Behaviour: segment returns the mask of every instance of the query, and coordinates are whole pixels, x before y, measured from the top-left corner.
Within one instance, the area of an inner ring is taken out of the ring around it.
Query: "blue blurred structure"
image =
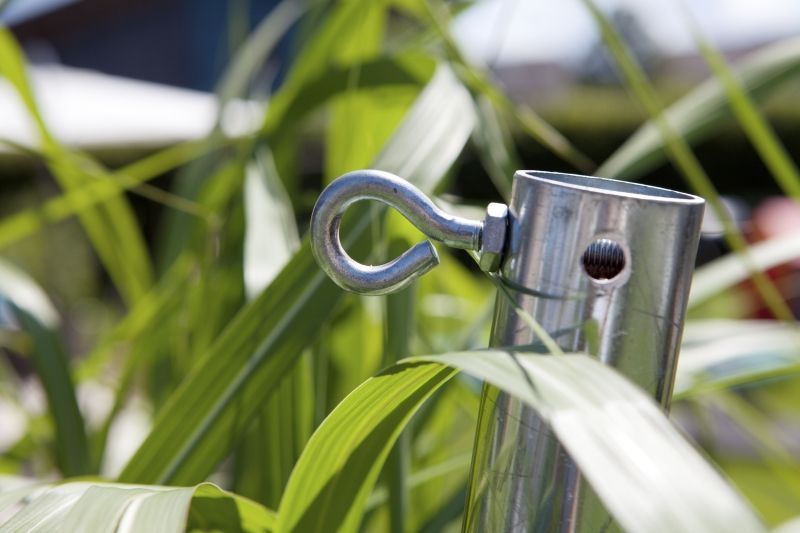
[[[231,36],[230,28],[236,26],[247,32],[273,8],[277,0],[198,1],[194,0],[12,0],[2,15],[3,22],[10,26],[33,60],[53,60],[68,66],[96,70],[109,74],[206,91],[212,90],[231,54],[231,43],[237,40]]]

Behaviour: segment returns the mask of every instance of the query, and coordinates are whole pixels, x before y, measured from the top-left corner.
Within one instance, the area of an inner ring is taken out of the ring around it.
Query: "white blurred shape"
[[[103,74],[91,71],[51,65],[29,67],[29,73],[34,93],[45,122],[56,137],[68,146],[86,150],[128,148],[155,148],[204,137],[210,133],[216,123],[219,105],[213,94]],[[12,86],[2,79],[0,86],[0,139],[6,139],[31,147],[37,147],[38,139],[33,122]],[[223,132],[237,136],[253,131],[261,121],[261,107],[251,102],[234,101],[229,104],[223,117]]]
[[[452,27],[459,42],[472,59],[501,64],[533,62],[549,62],[570,63],[583,55],[598,38],[598,33],[588,12],[579,0],[483,0],[457,17]],[[682,3],[713,43],[725,49],[745,48],[781,38],[800,34],[800,4],[795,0],[686,0]],[[596,0],[596,4],[607,13],[614,8],[624,8],[633,13],[646,32],[668,56],[685,54],[695,49],[680,2],[655,2],[651,0]]]
[[[77,385],[76,390],[77,399],[81,412],[88,427],[94,429],[99,428],[104,421],[111,410],[114,402],[114,391],[110,388],[99,383],[90,381],[85,381]]]
[[[142,402],[134,397],[116,417],[110,428],[105,453],[101,467],[101,475],[111,478],[117,477],[125,465],[145,439],[151,428],[151,419]]]
[[[5,452],[18,441],[22,438],[26,430],[26,426],[27,422],[25,414],[19,405],[15,404],[8,400],[0,397],[0,420],[2,420],[2,425],[0,428],[0,453]]]
[[[11,263],[0,257],[0,299],[7,298],[19,308],[24,310],[46,327],[51,328],[58,326],[60,319],[57,311],[45,292],[31,277]]]

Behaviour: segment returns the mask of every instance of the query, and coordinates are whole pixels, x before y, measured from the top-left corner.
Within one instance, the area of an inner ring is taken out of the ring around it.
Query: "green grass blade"
[[[751,439],[755,446],[760,461],[771,475],[786,499],[791,502],[791,508],[800,508],[800,483],[796,475],[786,470],[784,466],[796,464],[796,458],[785,443],[777,436],[772,423],[766,419],[760,409],[754,407],[750,402],[732,390],[718,390],[712,395],[707,395],[697,398],[701,404],[705,404],[707,412],[718,412],[723,414]],[[709,403],[712,407],[708,408]]]
[[[725,89],[718,78],[712,77],[691,91],[664,111],[665,118],[679,135],[691,143],[696,143],[710,136],[726,123],[731,111]],[[753,99],[763,99],[784,83],[800,74],[800,39],[795,38],[769,45],[745,57],[737,66],[736,70],[742,86]],[[627,179],[632,179],[663,163],[667,156],[664,139],[655,120],[651,120],[646,123],[605,161],[597,171],[600,176],[617,176]]]
[[[407,359],[363,383],[333,411],[313,436],[296,467],[278,511],[277,531],[356,531],[367,495],[390,448],[403,426],[422,402],[454,374],[442,364],[464,371],[522,399],[549,423],[608,509],[628,532],[717,531],[765,531],[763,526],[744,501],[692,447],[670,423],[662,411],[647,395],[608,367],[582,354],[553,357],[486,350]]]
[[[49,407],[48,413],[55,429],[55,460],[64,475],[84,474],[91,470],[88,458],[88,448],[82,415],[79,411],[66,355],[56,332],[60,320],[56,310],[44,291],[30,278],[11,264],[0,260],[0,307],[9,301],[13,313],[23,329],[31,340],[30,359],[42,385]]]
[[[106,203],[80,213],[81,222],[97,253],[124,299],[130,304],[145,292],[152,282],[152,269],[144,240],[131,207],[124,197],[118,195],[108,199]],[[15,39],[7,29],[0,27],[0,71],[14,87],[22,99],[38,130],[42,151],[46,154],[49,169],[65,191],[78,190],[97,180],[110,180],[108,174],[95,162],[86,156],[70,152],[52,136],[40,115],[27,78],[23,56]]]
[[[76,501],[56,517],[64,531],[94,530],[98,531],[102,530],[111,531],[118,526],[127,508],[135,502],[140,502],[145,496],[154,495],[154,491],[143,488],[89,485]],[[70,490],[75,490],[79,487],[70,484],[57,488],[58,492],[67,493],[62,497],[67,498]],[[31,509],[35,509],[38,504],[35,500],[29,504]],[[169,528],[171,524],[164,524],[165,529]],[[186,489],[176,489],[182,492]],[[172,529],[177,530],[173,525]]]
[[[316,84],[311,81],[325,72],[334,55],[339,49],[339,43],[347,40],[352,30],[353,21],[359,21],[361,13],[369,11],[372,3],[365,0],[356,0],[349,2],[339,3],[332,7],[331,11],[304,46],[285,82],[270,103],[262,129],[263,135],[268,135],[287,118],[288,111],[300,92],[315,85],[322,89],[328,83]]]
[[[211,149],[217,143],[199,142],[190,142],[171,147],[115,171],[115,179],[94,181],[81,188],[66,192],[52,199],[46,201],[38,207],[30,208],[0,220],[0,249],[33,234],[49,224],[53,224],[82,213],[101,203],[109,201],[124,191],[130,189],[188,162]]]
[[[325,181],[329,181],[350,170],[367,166],[374,159],[374,153],[382,146],[397,124],[382,128],[374,137],[370,134],[376,131],[384,113],[371,93],[359,90],[360,63],[379,56],[385,35],[387,11],[383,2],[369,2],[350,19],[349,31],[343,33],[329,52],[331,63],[347,65],[348,73],[347,88],[345,92],[332,100],[329,105],[330,117],[326,125]]]
[[[400,364],[367,381],[347,397],[326,419],[309,442],[292,474],[279,508],[276,528],[278,532],[301,531],[308,533],[317,533],[325,531],[357,531],[361,518],[361,513],[385,459],[404,426],[419,407],[433,392],[455,375],[455,371],[437,365],[425,364]]]
[[[279,384],[276,392],[270,396],[245,438],[245,442],[239,449],[236,456],[237,470],[235,487],[244,489],[246,494],[269,506],[276,506],[292,468],[310,434],[313,412],[308,408],[314,403],[313,388],[303,386],[310,371],[306,358],[297,362]],[[244,267],[245,285],[248,297],[253,298],[270,283],[286,264],[300,245],[299,237],[291,204],[278,175],[270,152],[263,148],[248,165],[246,170],[244,194],[246,225],[244,249]]]
[[[55,446],[57,463],[63,475],[70,476],[86,474],[90,472],[89,448],[83,418],[79,409],[71,376],[68,360],[60,339],[56,333],[45,326],[25,310],[15,306],[15,314],[21,325],[29,334],[33,342],[30,356],[35,370],[44,390],[49,407],[48,412],[53,421],[55,429]]]
[[[195,366],[159,413],[150,434],[123,471],[120,479],[124,481],[169,483],[192,483],[204,479],[230,449],[262,404],[315,335],[341,294],[314,262],[306,239],[302,247],[266,290],[240,312]],[[424,190],[430,191],[459,154],[474,125],[469,98],[460,84],[446,70],[434,77],[375,163],[375,167],[397,173],[414,182]],[[357,205],[352,208],[352,231],[344,234],[346,244],[367,246],[367,229],[373,217],[372,211]]]
[[[93,348],[88,354],[79,361],[75,373],[77,381],[98,379],[103,371],[107,371],[115,352],[122,347],[130,354],[135,354],[137,361],[142,362],[142,352],[149,352],[143,345],[149,343],[154,337],[158,338],[158,328],[167,323],[170,313],[174,313],[180,302],[180,298],[194,266],[194,262],[187,257],[181,257],[159,281],[147,295],[140,299],[137,303]]]
[[[787,196],[800,199],[800,172],[773,129],[757,107],[754,102],[723,57],[700,32],[699,26],[693,24],[693,32],[701,54],[724,89],[733,112],[743,130],[780,187]]]
[[[734,252],[738,254],[749,267],[753,282],[771,312],[778,318],[788,321],[793,321],[793,314],[771,280],[754,266],[748,253],[746,240],[736,226],[721,200],[710,179],[702,167],[686,141],[672,126],[667,119],[653,87],[618,33],[592,0],[582,0],[600,29],[603,39],[616,62],[628,86],[640,104],[655,123],[663,139],[665,150],[676,167],[683,175],[689,185],[696,193],[704,198],[722,224],[726,241]]]
[[[507,126],[496,109],[485,95],[477,95],[475,97],[476,112],[479,122],[473,134],[473,142],[477,149],[478,155],[484,168],[500,194],[506,200],[510,199],[513,176],[518,169],[522,168],[515,150],[513,140]]]
[[[352,66],[333,65],[326,68],[309,79],[307,83],[296,88],[292,86],[282,87],[274,96],[267,111],[262,133],[269,138],[280,139],[283,134],[309,113],[334,96],[345,92],[350,86]],[[421,86],[429,80],[436,63],[427,55],[410,52],[393,56],[382,56],[360,62],[358,80],[360,88],[382,87],[396,85]]]
[[[23,503],[14,512],[3,516],[0,525],[4,531],[83,531],[182,532],[196,529],[259,533],[273,530],[275,519],[274,512],[240,496],[225,491],[210,483],[185,488],[76,481],[52,486],[30,485],[0,493],[0,500],[9,495],[9,500]]]
[[[457,68],[465,83],[473,93],[487,98],[504,117],[515,122],[523,131],[547,149],[583,172],[590,172],[596,165],[564,136],[529,107],[524,105],[516,105],[494,84],[490,78],[467,60],[449,30],[449,6],[441,1],[424,3],[425,15],[423,19],[438,35],[444,44],[449,58]],[[511,180],[513,174],[506,178]]]
[[[437,464],[419,470],[410,475],[408,481],[408,488],[411,491],[424,487],[425,484],[462,472],[468,469],[472,454],[470,453],[464,453],[450,458]],[[366,504],[366,509],[370,510],[388,502],[388,490],[384,487],[377,487],[370,495]]]
[[[800,333],[795,325],[776,321],[754,320],[729,320],[711,319],[690,321],[686,326],[676,378],[674,399],[679,400],[723,389],[800,375]]]
[[[285,34],[297,21],[306,10],[306,6],[302,3],[292,0],[283,0],[271,10],[269,14],[259,23],[239,49],[221,77],[216,91],[221,101],[225,102],[245,94],[249,85],[262,66]]]
[[[410,353],[410,342],[414,333],[415,301],[416,284],[404,290],[394,294],[387,295],[385,299],[385,338],[383,366],[389,366],[396,363],[406,354]],[[387,458],[386,475],[390,520],[390,532],[395,533],[403,533],[407,532],[406,519],[409,509],[409,498],[408,475],[411,456],[411,440],[408,432],[402,432]],[[391,241],[388,247],[388,257],[397,257],[410,246],[408,240],[402,238]]]

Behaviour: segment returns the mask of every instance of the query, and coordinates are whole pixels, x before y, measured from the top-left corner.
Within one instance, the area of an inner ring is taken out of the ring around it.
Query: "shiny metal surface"
[[[582,176],[520,170],[515,176],[509,219],[509,236],[501,270],[502,278],[517,303],[543,325],[565,351],[589,353],[625,374],[654,396],[666,409],[669,405],[679,344],[704,205],[703,200],[694,196],[636,184]],[[614,523],[547,426],[533,411],[495,388],[484,389],[469,488],[464,531],[477,532],[597,532],[616,529]],[[541,344],[501,293],[497,301],[491,342],[492,346],[526,346],[529,351]]]
[[[441,210],[417,188],[397,176],[377,170],[364,170],[348,173],[338,178],[322,192],[313,210],[311,222],[311,244],[314,255],[323,270],[343,289],[366,294],[386,294],[400,289],[438,264],[438,255],[432,244],[428,241],[417,244],[397,258],[383,265],[372,266],[359,263],[350,258],[342,246],[339,237],[341,219],[346,209],[355,202],[363,200],[374,200],[385,203],[399,211],[426,235],[451,247],[480,251],[482,268],[498,267],[506,236],[506,205],[490,204],[485,222],[456,217]],[[484,225],[489,230],[484,234]]]
[[[490,203],[487,208],[481,236],[481,244],[479,252],[479,265],[481,269],[486,272],[494,272],[499,268],[505,248],[505,239],[507,231],[508,217],[508,208],[505,204],[497,203]]]

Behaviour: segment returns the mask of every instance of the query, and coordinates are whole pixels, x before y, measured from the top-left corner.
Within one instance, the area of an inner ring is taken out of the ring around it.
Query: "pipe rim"
[[[617,197],[632,198],[667,203],[687,205],[701,205],[705,203],[705,199],[691,194],[654,186],[605,178],[576,174],[530,170],[518,170],[514,177],[531,180],[559,187]]]

